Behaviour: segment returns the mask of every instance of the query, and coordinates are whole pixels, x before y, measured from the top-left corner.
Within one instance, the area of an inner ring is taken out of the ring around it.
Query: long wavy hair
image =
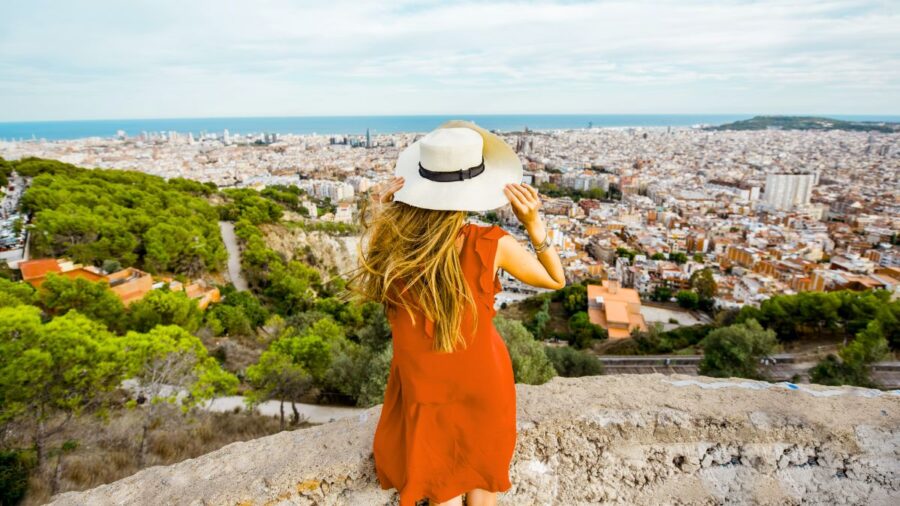
[[[347,289],[363,298],[384,304],[386,311],[406,310],[415,326],[417,311],[434,322],[434,351],[451,353],[459,347],[466,348],[466,341],[460,330],[465,304],[469,304],[477,324],[476,301],[464,277],[456,244],[457,237],[465,222],[467,212],[422,209],[400,202],[389,202],[374,207],[365,199],[359,214],[362,233],[358,246],[359,265],[355,273],[349,277]]]

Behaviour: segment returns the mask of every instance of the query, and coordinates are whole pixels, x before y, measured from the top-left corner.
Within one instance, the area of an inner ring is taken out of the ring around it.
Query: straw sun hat
[[[402,176],[404,180],[403,186],[393,194],[393,199],[420,208],[442,210],[484,211],[501,207],[509,202],[502,189],[508,183],[521,183],[523,175],[523,166],[514,150],[496,135],[470,122],[454,120],[445,123],[409,146],[400,153],[395,170],[395,176]]]

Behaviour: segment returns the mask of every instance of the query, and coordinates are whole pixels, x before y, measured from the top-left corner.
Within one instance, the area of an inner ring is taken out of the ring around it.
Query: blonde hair
[[[366,199],[359,214],[362,233],[358,246],[359,266],[356,273],[349,278],[347,288],[366,299],[384,304],[387,311],[405,309],[416,326],[415,309],[420,310],[424,316],[434,322],[434,351],[453,352],[459,346],[466,348],[466,341],[461,332],[461,325],[465,302],[471,306],[473,317],[477,320],[476,302],[462,271],[456,239],[465,222],[467,212],[423,209],[400,202],[384,203],[378,211],[369,212],[372,207]]]

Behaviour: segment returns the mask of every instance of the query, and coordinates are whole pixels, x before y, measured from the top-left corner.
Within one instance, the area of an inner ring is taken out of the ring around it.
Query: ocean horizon
[[[0,122],[0,140],[66,140],[95,137],[108,138],[116,136],[120,130],[130,137],[146,132],[169,132],[187,133],[222,132],[227,129],[231,135],[263,133],[339,135],[364,135],[368,129],[373,135],[407,132],[428,132],[449,119],[464,119],[473,121],[485,128],[498,131],[577,129],[593,127],[617,128],[640,127],[689,127],[697,125],[717,125],[752,118],[753,114],[547,114],[473,115],[453,115],[342,116],[244,117],[76,120],[15,122]],[[881,121],[900,122],[900,115],[820,115],[827,118],[861,121]]]

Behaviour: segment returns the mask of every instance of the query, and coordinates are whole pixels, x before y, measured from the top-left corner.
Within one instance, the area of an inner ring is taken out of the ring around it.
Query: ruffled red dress
[[[479,488],[496,493],[510,489],[509,468],[516,444],[516,390],[511,360],[505,344],[493,324],[495,294],[501,290],[501,283],[492,271],[499,238],[508,233],[498,226],[481,226],[468,223],[463,226],[464,242],[460,255],[462,270],[478,305],[478,327],[472,332],[472,311],[466,304],[462,319],[462,328],[468,347],[451,353],[432,352],[434,324],[418,311],[415,326],[404,308],[387,311],[393,333],[393,357],[383,406],[374,437],[373,448],[377,477],[382,489],[397,488],[401,506],[414,506],[416,502],[426,497],[434,502],[444,502],[472,489]]]

